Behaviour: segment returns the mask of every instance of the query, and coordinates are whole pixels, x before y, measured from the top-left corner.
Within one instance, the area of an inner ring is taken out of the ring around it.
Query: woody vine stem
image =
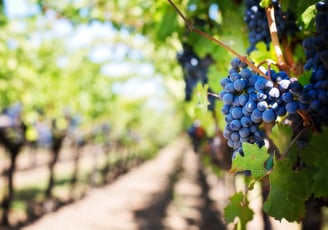
[[[237,52],[221,41],[194,27],[192,22],[182,13],[172,0],[168,0],[168,1],[176,11],[185,23],[187,28],[189,32],[194,32],[215,43],[219,45],[231,53],[236,56],[243,62],[247,64],[252,69],[260,75],[269,80],[271,80],[271,75],[268,76],[264,73],[256,66],[245,56],[241,55]],[[286,71],[288,73],[290,72],[286,63],[281,49],[279,40],[277,30],[274,14],[274,9],[275,8],[271,7],[266,8],[266,12],[272,43],[274,47],[276,56],[278,60],[277,66],[282,70]],[[302,111],[298,111],[298,114],[302,117],[304,121],[307,121],[307,114],[303,114]],[[275,63],[267,60],[268,65]],[[218,97],[217,95],[211,93],[207,93],[213,96]]]
[[[267,17],[270,34],[271,39],[278,62],[278,67],[282,70],[289,72],[288,68],[284,59],[284,57],[282,51],[280,47],[280,42],[279,42],[277,26],[276,27],[274,12],[274,8],[275,7],[271,6],[265,9]]]
[[[237,52],[221,41],[194,27],[192,22],[186,18],[186,17],[172,1],[173,0],[168,0],[168,1],[173,7],[185,23],[188,30],[188,31],[193,32],[194,32],[215,43],[219,45],[231,53],[236,56],[243,62],[247,64],[248,64],[248,66],[260,75],[264,77],[265,78],[269,79],[268,76],[267,76],[257,67],[245,56],[241,55]]]

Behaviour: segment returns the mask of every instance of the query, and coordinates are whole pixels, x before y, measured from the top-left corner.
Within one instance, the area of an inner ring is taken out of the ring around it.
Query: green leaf
[[[262,0],[259,5],[263,8],[268,8],[271,4],[271,0]]]
[[[270,43],[270,47],[268,51],[267,49],[267,45],[263,42],[259,42],[256,46],[256,50],[252,51],[250,55],[250,59],[254,61],[255,63],[259,63],[263,61],[264,60],[271,60],[275,61],[277,60],[274,49],[272,43]]]
[[[313,188],[315,197],[327,197],[328,193],[328,185],[327,187],[328,181],[328,177],[327,179],[328,171],[328,162],[327,157],[322,160],[320,164],[320,165],[314,175],[312,180],[313,182]]]
[[[292,130],[289,126],[281,124],[278,124],[273,127],[272,132],[270,135],[271,140],[272,140],[277,147],[280,153],[283,154],[289,147],[292,138],[293,132],[292,134]]]
[[[266,170],[271,170],[273,166],[274,159],[274,155],[270,155],[268,159],[265,163],[265,166]]]
[[[305,210],[305,206],[304,202],[309,198],[310,192],[308,181],[305,173],[299,172],[294,172],[292,169],[292,163],[290,159],[286,158],[282,160],[275,161],[273,169],[269,176],[270,188],[270,192],[268,197],[263,206],[265,212],[277,219],[280,220],[284,218],[288,221],[299,221],[304,216]]]
[[[211,54],[213,58],[214,57],[218,55],[217,53],[219,52],[220,53],[222,52],[222,48],[216,44],[209,40],[195,33],[188,33],[188,35],[187,40],[190,45],[191,43],[193,47],[195,52],[201,57],[206,56],[204,55]]]
[[[255,144],[243,143],[243,146],[244,156],[237,154],[236,158],[232,160],[232,166],[230,171],[233,172],[239,172],[247,170],[251,170],[252,178],[253,176],[255,180],[257,180],[266,175],[267,171],[264,165],[266,160],[270,157],[270,156],[265,148],[265,147],[260,148]]]
[[[156,27],[156,31],[155,35],[157,40],[162,41],[160,40],[164,40],[168,37],[175,31],[177,30],[178,25],[177,14],[175,10],[169,5],[168,4],[164,6],[162,17]]]
[[[312,71],[305,71],[299,78],[299,80],[298,80],[300,84],[304,86],[308,84],[309,82],[310,84],[310,80],[312,73]]]
[[[304,24],[306,30],[307,27],[308,29],[308,27],[310,23],[314,18],[316,14],[316,10],[315,5],[313,5],[309,6],[301,15],[301,18]]]
[[[293,7],[292,4],[295,3],[291,0],[283,0],[285,1],[280,1],[280,3],[282,11],[286,11],[292,7]]]
[[[249,202],[246,197],[242,192],[238,192],[229,198],[230,202],[229,205],[224,208],[224,217],[228,223],[230,223],[234,222],[235,218],[239,218],[240,222],[242,226],[242,229],[245,229],[246,223],[252,220],[254,214],[253,210],[249,208]]]
[[[328,128],[323,128],[323,132],[314,134],[313,135],[307,147],[303,149],[299,154],[301,158],[305,163],[307,165],[307,169],[309,180],[311,183],[311,187],[315,196],[317,197],[326,196],[328,195],[328,186],[323,186],[328,184],[328,176],[327,178],[328,172],[328,148],[326,144],[328,139]]]
[[[310,6],[317,3],[319,1],[317,0],[307,0],[305,1],[297,1],[297,6],[295,6],[295,1],[292,2],[293,5],[291,6],[293,10],[294,9],[296,8],[296,14],[299,15],[300,15]]]
[[[195,4],[195,5],[199,4],[200,0],[191,0],[189,1],[188,2],[188,6]]]
[[[195,107],[196,113],[202,112],[206,112],[209,104],[210,104],[208,100],[208,84],[204,85],[204,87],[200,84],[198,84],[195,93],[196,99],[196,103]]]

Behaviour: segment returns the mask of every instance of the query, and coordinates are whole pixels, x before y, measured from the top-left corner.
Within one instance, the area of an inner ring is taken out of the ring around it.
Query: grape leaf
[[[266,170],[271,170],[273,166],[274,156],[275,155],[270,155],[268,159],[267,161],[266,159],[265,166]]]
[[[253,219],[254,214],[253,210],[249,208],[249,202],[247,198],[242,192],[238,192],[229,198],[230,202],[229,205],[224,208],[224,217],[228,223],[230,223],[234,221],[236,217],[238,217],[242,226],[242,229],[245,229],[246,223]]]
[[[296,13],[297,15],[301,15],[308,7],[318,2],[318,0],[308,0],[304,1],[297,1],[297,5],[295,8],[295,1],[293,1],[293,4],[292,9],[295,9],[296,7]]]
[[[196,90],[195,94],[196,96],[196,103],[195,107],[196,113],[199,112],[206,112],[209,104],[210,104],[208,100],[208,84],[204,85],[204,87],[200,84],[198,84]]]
[[[270,47],[268,51],[267,49],[267,45],[263,42],[258,42],[256,46],[256,50],[252,51],[250,55],[250,59],[252,60],[256,63],[260,63],[264,60],[272,60],[276,61],[276,56],[273,45],[270,42]],[[271,68],[273,67],[271,64]]]
[[[282,160],[275,161],[273,169],[269,176],[270,188],[270,192],[267,199],[264,203],[263,207],[265,212],[277,219],[280,220],[284,218],[288,221],[299,221],[304,216],[305,210],[305,206],[304,202],[309,198],[310,192],[309,184],[305,173],[301,172],[294,172],[292,169],[292,163],[290,159],[286,158]]]
[[[320,166],[314,175],[313,178],[312,183],[313,181],[313,187],[315,197],[321,197],[325,196],[325,198],[328,194],[328,185],[327,187],[328,181],[328,176],[327,178],[328,172],[328,158],[326,157],[321,161]]]
[[[199,4],[199,0],[192,0],[188,1],[188,3],[189,7],[190,5],[197,4],[195,5]]]
[[[232,172],[239,172],[241,171],[250,170],[253,178],[257,180],[266,175],[267,171],[265,167],[264,166],[265,161],[271,156],[267,153],[267,151],[264,147],[260,148],[255,144],[250,144],[245,142],[243,145],[244,157],[238,154],[232,162],[232,166],[230,170]]]
[[[328,172],[328,149],[326,143],[328,139],[328,128],[323,128],[323,132],[314,134],[313,135],[307,147],[303,149],[299,154],[301,158],[305,163],[307,165],[307,169],[309,180],[311,183],[311,187],[315,196],[317,197],[326,196],[328,195],[328,186],[323,186],[328,184],[328,176],[327,178]]]
[[[294,1],[289,0],[285,0],[280,2],[281,6],[281,8],[283,11],[287,11],[290,7],[294,7],[292,6],[293,2]]]
[[[260,0],[262,1],[258,4],[263,8],[268,8],[271,4],[271,0]]]
[[[305,86],[306,85],[310,83],[311,75],[312,75],[312,71],[305,71],[299,78],[298,82],[302,84],[301,85]]]
[[[304,24],[306,30],[306,27],[307,29],[310,23],[313,19],[315,16],[316,11],[315,6],[316,5],[312,5],[310,6],[301,14],[301,18]]]
[[[308,84],[309,82],[310,84],[311,74],[312,76],[312,71],[306,71],[301,75],[300,75],[299,79],[299,83],[304,86]]]
[[[155,29],[156,29],[156,31],[155,35],[157,40],[164,40],[168,37],[175,31],[177,30],[178,25],[177,14],[173,8],[169,5],[165,5],[163,11],[161,20],[158,23]],[[171,23],[166,23],[169,22]]]
[[[290,144],[292,135],[292,130],[289,126],[281,124],[278,124],[273,127],[272,132],[270,135],[271,140],[272,140],[277,147],[281,154],[282,154],[286,151]]]

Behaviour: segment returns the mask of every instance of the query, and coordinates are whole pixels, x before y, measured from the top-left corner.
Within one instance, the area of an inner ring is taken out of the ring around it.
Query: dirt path
[[[215,230],[232,229],[232,225],[226,225],[222,217],[223,210],[234,187],[231,182],[231,175],[227,174],[220,179],[201,166],[199,156],[193,152],[186,139],[182,138],[160,151],[157,157],[132,170],[107,186],[100,188],[92,189],[84,199],[63,207],[56,212],[48,214],[29,226],[22,228],[24,230],[55,230],[59,229],[64,230],[179,230]],[[253,221],[248,225],[249,229],[264,229],[260,217],[255,217]],[[299,229],[292,225],[280,225],[275,223],[272,229]],[[258,210],[258,203],[253,199],[252,203]]]
[[[110,185],[99,189],[92,189],[86,198],[71,205],[61,208],[57,212],[49,214],[43,217],[35,223],[22,229],[31,230],[42,229],[95,229],[106,229],[131,230],[139,228],[138,218],[134,218],[134,213],[144,209],[151,204],[155,203],[159,203],[159,198],[163,197],[172,180],[171,177],[175,175],[179,167],[182,155],[187,145],[186,140],[179,141],[168,147],[162,150],[156,158],[147,162],[123,176],[118,180]],[[157,209],[159,216],[161,210]]]
[[[62,229],[68,230],[72,229],[99,230],[124,230],[143,229],[147,230],[174,229],[179,230],[196,229],[226,229],[219,209],[209,197],[209,187],[206,181],[206,176],[200,166],[199,157],[193,152],[185,139],[182,139],[162,150],[156,158],[131,171],[125,175],[121,177],[115,182],[105,187],[98,189],[93,189],[84,199],[60,209],[55,213],[49,214],[43,217],[33,224],[24,228],[25,230]]]

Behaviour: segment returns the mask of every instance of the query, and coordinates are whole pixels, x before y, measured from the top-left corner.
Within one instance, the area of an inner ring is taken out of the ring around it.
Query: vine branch
[[[288,66],[291,67],[291,70],[294,74],[299,75],[300,75],[296,67],[296,64],[294,60],[291,48],[289,43],[288,42],[287,38],[285,36],[282,41],[282,45],[284,52],[284,56],[286,60]]]
[[[278,36],[278,32],[275,20],[274,7],[272,6],[265,8],[265,9],[267,17],[271,40],[273,45],[276,56],[278,60],[278,65],[280,69],[285,71],[288,72],[289,72],[289,70],[284,58],[283,53],[280,47],[280,44]]]
[[[208,95],[210,95],[215,97],[219,99],[220,99],[219,95],[212,93],[208,92]]]
[[[250,68],[265,78],[269,79],[264,73],[249,60],[248,59],[246,56],[241,55],[237,52],[221,41],[196,28],[194,27],[192,22],[189,20],[187,18],[179,9],[173,2],[172,0],[168,0],[168,1],[173,7],[185,23],[188,31],[193,32],[194,32],[211,41],[212,41],[225,49],[237,57],[243,62],[247,64]]]

